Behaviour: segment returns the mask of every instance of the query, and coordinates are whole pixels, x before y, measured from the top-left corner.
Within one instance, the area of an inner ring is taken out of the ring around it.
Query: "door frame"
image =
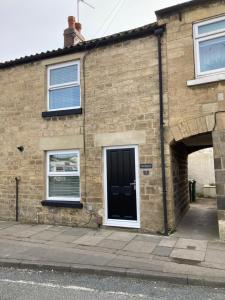
[[[104,212],[103,225],[108,226],[122,227],[131,228],[140,228],[140,187],[139,166],[139,159],[138,146],[136,145],[131,145],[123,146],[125,145],[121,146],[116,146],[104,147],[104,172],[103,176],[104,194]],[[134,149],[135,168],[136,188],[136,201],[137,219],[136,221],[113,219],[109,219],[108,216],[108,200],[107,179],[107,150],[111,150],[109,149]]]

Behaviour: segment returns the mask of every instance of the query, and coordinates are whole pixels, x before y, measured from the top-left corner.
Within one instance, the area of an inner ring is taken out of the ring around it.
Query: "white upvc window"
[[[63,151],[48,151],[47,154],[47,196],[47,200],[63,200],[80,201],[80,155],[79,151],[75,150],[67,150]]]
[[[48,101],[48,111],[64,110],[80,108],[81,104],[80,81],[80,61],[73,61],[75,62],[63,63],[48,67],[48,93],[47,97]]]
[[[195,59],[196,77],[198,77],[206,75],[210,75],[218,73],[225,72],[225,16],[219,17],[202,22],[194,24],[193,28]]]

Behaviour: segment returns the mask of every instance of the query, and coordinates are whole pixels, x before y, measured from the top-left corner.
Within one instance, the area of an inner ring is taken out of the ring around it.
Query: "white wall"
[[[210,184],[215,183],[214,161],[213,156],[213,148],[208,148],[193,153],[188,156],[188,175],[189,179],[195,179],[196,181],[196,191],[203,194],[203,186],[206,184]]]

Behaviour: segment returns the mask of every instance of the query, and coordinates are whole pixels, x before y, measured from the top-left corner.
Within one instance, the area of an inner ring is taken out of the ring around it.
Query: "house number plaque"
[[[140,164],[140,168],[143,169],[152,169],[153,165],[151,163],[147,163],[145,164]]]
[[[143,175],[148,176],[150,173],[150,169],[152,169],[153,165],[151,163],[148,163],[144,164],[140,164],[140,169],[144,170],[143,171]]]

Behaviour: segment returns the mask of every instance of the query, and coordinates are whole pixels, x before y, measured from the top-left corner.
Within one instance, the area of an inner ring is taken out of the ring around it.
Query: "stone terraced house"
[[[189,207],[187,164],[188,154],[213,145],[216,177],[218,217],[218,221],[221,239],[225,239],[225,49],[225,0],[193,0],[171,7],[156,11],[157,22],[132,30],[95,40],[85,41],[81,33],[81,27],[73,17],[69,17],[69,26],[64,32],[64,48],[33,55],[0,64],[0,100],[1,104],[0,137],[2,148],[0,152],[0,219],[15,219],[16,211],[20,221],[27,222],[95,227],[98,225],[135,228],[143,232],[167,232],[174,229]]]

